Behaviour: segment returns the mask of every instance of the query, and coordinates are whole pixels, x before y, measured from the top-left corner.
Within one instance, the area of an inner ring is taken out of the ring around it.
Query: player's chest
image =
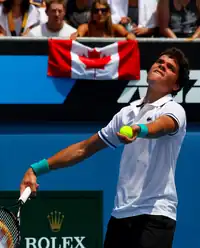
[[[161,109],[158,107],[156,107],[151,105],[147,105],[141,108],[135,108],[134,111],[134,121],[133,119],[134,124],[141,123],[148,123],[154,121],[161,115]]]

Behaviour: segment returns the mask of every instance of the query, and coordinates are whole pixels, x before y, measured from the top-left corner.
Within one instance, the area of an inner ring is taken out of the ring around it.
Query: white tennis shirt
[[[128,106],[121,109],[113,118],[108,125],[100,130],[98,134],[103,141],[110,147],[115,148],[121,144],[116,134],[123,125],[146,124],[151,122],[163,115],[167,115],[172,117],[178,122],[178,130],[174,133],[155,139],[138,138],[130,144],[124,146],[120,164],[120,169],[114,208],[111,216],[118,218],[122,218],[144,214],[158,215],[162,215],[176,220],[176,213],[178,200],[177,197],[175,182],[175,170],[177,160],[186,131],[186,117],[185,112],[181,105],[175,102],[171,95],[167,95],[152,103],[146,105],[141,109],[140,105],[143,101],[143,99],[135,101]]]

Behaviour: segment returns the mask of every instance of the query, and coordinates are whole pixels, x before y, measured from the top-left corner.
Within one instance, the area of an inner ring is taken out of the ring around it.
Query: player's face
[[[52,3],[49,8],[47,12],[48,18],[49,18],[49,22],[53,23],[58,25],[63,23],[64,18],[65,14],[65,9],[63,5],[63,4],[56,3]]]
[[[152,66],[148,74],[147,79],[150,88],[153,88],[155,91],[166,94],[170,93],[179,89],[179,85],[178,85],[177,81],[179,74],[179,67],[175,60],[171,58],[166,55],[162,55]]]
[[[93,14],[93,20],[97,22],[98,23],[102,23],[106,21],[110,15],[110,11],[109,10],[106,6],[102,4],[96,3],[96,4]]]

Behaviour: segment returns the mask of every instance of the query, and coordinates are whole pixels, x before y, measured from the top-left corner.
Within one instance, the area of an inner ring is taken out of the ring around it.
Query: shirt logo
[[[151,121],[152,119],[152,117],[148,117],[147,120],[147,121]]]

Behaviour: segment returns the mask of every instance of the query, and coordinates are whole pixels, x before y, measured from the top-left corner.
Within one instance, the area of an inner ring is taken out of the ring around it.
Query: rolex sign
[[[98,191],[54,191],[41,191],[43,192],[38,192],[37,197],[27,202],[22,209],[21,229],[22,241],[20,247],[25,248],[98,248],[102,247],[102,193]],[[11,192],[8,191],[4,192],[0,192],[0,201],[2,205],[8,205],[17,199],[19,192]]]

